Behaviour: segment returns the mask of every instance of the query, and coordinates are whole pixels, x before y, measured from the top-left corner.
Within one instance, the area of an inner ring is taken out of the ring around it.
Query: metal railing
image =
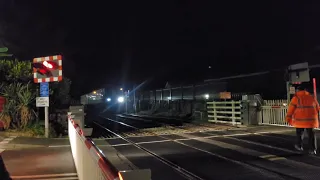
[[[285,120],[285,119],[288,109],[286,106],[262,106],[259,117],[259,124],[269,125],[286,126],[290,126]]]
[[[210,122],[221,123],[230,123],[234,125],[239,124],[241,124],[240,119],[241,121],[241,101],[225,101],[217,102],[219,101],[214,101],[212,102],[207,102],[208,121]]]
[[[151,180],[151,172],[149,169],[121,171],[117,170],[104,155],[100,149],[96,147],[94,143],[83,135],[83,132],[79,125],[75,123],[74,118],[73,120],[72,115],[69,111],[68,116],[68,131],[69,139],[71,147],[72,154],[77,172],[79,180],[137,180],[135,179],[144,180]]]

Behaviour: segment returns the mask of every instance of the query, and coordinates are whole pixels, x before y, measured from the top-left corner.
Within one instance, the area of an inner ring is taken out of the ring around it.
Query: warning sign
[[[295,94],[295,87],[291,86],[290,87],[290,88],[289,90],[290,94]]]
[[[231,92],[220,92],[220,99],[231,99]]]

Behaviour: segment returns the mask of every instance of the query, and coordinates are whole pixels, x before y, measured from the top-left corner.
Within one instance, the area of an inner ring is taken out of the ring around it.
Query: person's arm
[[[286,120],[291,126],[292,122],[292,117],[297,106],[298,102],[298,98],[295,96],[294,96],[291,101],[289,105],[288,110],[286,117]]]

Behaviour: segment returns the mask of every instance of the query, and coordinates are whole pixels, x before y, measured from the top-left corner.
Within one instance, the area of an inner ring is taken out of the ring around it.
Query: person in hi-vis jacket
[[[296,93],[289,104],[288,111],[286,116],[286,120],[288,123],[296,128],[297,141],[294,147],[299,151],[303,151],[303,135],[305,128],[308,134],[309,142],[309,154],[317,154],[317,146],[316,135],[314,129],[319,127],[318,117],[319,105],[316,99],[307,91],[306,87],[302,83],[297,89]]]

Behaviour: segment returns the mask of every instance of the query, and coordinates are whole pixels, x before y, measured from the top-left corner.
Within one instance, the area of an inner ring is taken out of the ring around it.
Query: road
[[[98,145],[101,150],[111,145],[135,165],[140,168],[152,168],[152,180],[163,179],[173,179],[171,180],[189,179],[185,176],[178,172],[183,171],[195,179],[229,179],[239,180],[258,179],[262,180],[269,179],[319,179],[320,173],[320,156],[313,156],[296,152],[293,148],[295,140],[295,134],[294,129],[288,128],[268,128],[267,131],[274,131],[270,133],[263,132],[262,128],[251,130],[216,131],[206,132],[190,133],[175,135],[169,135],[137,137],[128,138],[139,146],[159,156],[162,161],[152,155],[129,143],[118,138],[110,138],[103,140],[96,140]],[[175,168],[169,166],[168,163],[174,164]],[[101,143],[103,141],[109,144]]]
[[[55,139],[37,138],[15,137],[5,138],[0,142],[1,154],[7,169],[13,179],[37,179],[41,180],[45,179],[68,180],[74,180],[78,179],[72,156],[70,147],[68,139]]]

